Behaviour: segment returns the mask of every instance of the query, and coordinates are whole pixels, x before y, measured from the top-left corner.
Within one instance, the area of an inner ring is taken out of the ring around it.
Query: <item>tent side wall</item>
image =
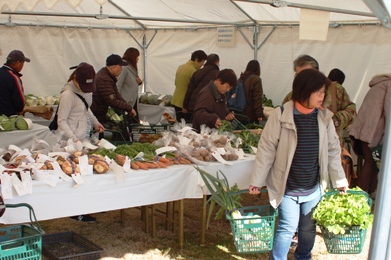
[[[327,41],[305,41],[299,40],[299,27],[280,27],[276,29],[258,51],[258,59],[261,64],[261,74],[265,94],[272,99],[275,105],[280,104],[286,93],[290,91],[293,78],[292,62],[298,55],[306,53],[313,56],[319,61],[321,70],[327,75],[332,68],[337,67],[346,73],[346,80],[344,85],[352,99],[359,106],[368,89],[368,82],[374,74],[391,72],[391,60],[390,43],[386,39],[391,39],[391,31],[381,26],[343,26],[338,28],[330,28]],[[133,38],[124,30],[78,29],[72,28],[18,27],[11,27],[1,26],[0,35],[1,60],[5,61],[7,54],[14,49],[21,49],[33,61],[26,63],[22,72],[26,94],[31,93],[41,96],[59,94],[70,73],[69,67],[84,61],[91,63],[97,71],[104,66],[106,57],[112,53],[122,54],[130,46],[140,48]],[[254,58],[254,52],[240,33],[236,30],[235,47],[222,47],[217,45],[217,29],[206,29],[193,31],[177,30],[162,30],[157,33],[146,50],[146,60],[147,90],[158,94],[172,94],[174,90],[174,79],[177,66],[187,61],[194,50],[201,49],[208,53],[217,53],[220,57],[220,68],[232,68],[238,76],[244,69],[248,61]],[[259,34],[260,43],[273,29],[268,27],[262,27]],[[244,34],[251,43],[253,37],[253,28],[241,28]],[[137,41],[141,44],[144,33],[140,31],[135,31],[131,33]],[[153,31],[145,31],[147,44],[153,35]],[[139,73],[143,75],[144,64],[140,56]]]

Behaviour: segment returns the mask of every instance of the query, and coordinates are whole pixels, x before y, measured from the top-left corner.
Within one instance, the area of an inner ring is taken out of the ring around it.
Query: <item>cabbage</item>
[[[5,131],[10,131],[14,129],[14,122],[12,120],[6,119],[7,120],[3,120],[0,124],[0,130]]]
[[[38,105],[42,106],[45,105],[46,105],[46,98],[44,97],[39,97],[38,100]]]
[[[106,113],[106,117],[115,122],[116,123],[118,123],[122,121],[123,120],[123,116],[122,115],[120,116],[117,114],[115,112],[110,106],[108,109],[108,112]]]
[[[54,96],[54,105],[58,105],[59,103],[60,96]]]
[[[23,117],[25,116],[21,116],[21,115],[17,117],[15,125],[17,129],[22,130],[28,130],[32,128],[33,124],[31,120],[32,119],[26,118]]]
[[[26,97],[26,105],[29,106],[36,106],[38,105],[38,101],[37,97],[29,95],[29,96]]]
[[[8,120],[8,117],[6,115],[2,114],[0,117],[0,122],[2,122],[4,120]]]
[[[46,101],[46,105],[54,105],[55,100],[53,96],[47,96],[45,97]]]

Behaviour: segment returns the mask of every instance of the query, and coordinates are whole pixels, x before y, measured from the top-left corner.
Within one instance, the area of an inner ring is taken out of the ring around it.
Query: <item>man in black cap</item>
[[[0,68],[0,115],[3,114],[7,116],[15,115],[23,111],[25,104],[24,90],[22,82],[20,78],[22,75],[20,72],[23,68],[25,62],[30,62],[30,59],[25,56],[22,51],[18,50],[12,50],[9,54],[3,67]]]
[[[118,54],[112,54],[106,58],[106,66],[98,71],[95,77],[96,90],[93,94],[93,101],[91,106],[91,110],[97,118],[99,122],[103,122],[107,121],[105,117],[109,106],[114,109],[128,112],[130,115],[135,116],[136,112],[131,105],[126,102],[124,98],[120,94],[116,86],[117,78],[120,74],[122,70],[122,66],[128,65],[128,63],[122,59]],[[124,137],[128,139],[128,135]]]

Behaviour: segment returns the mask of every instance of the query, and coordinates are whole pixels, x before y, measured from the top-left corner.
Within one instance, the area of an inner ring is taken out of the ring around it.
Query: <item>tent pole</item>
[[[255,47],[258,46],[259,29],[259,27],[258,26],[254,26],[253,35],[253,43],[254,49],[253,47],[254,55],[254,59],[257,60],[257,56],[258,48]]]
[[[391,135],[390,137],[391,124],[389,120],[386,120],[386,125],[384,137],[380,170],[378,174],[379,177],[375,204],[374,216],[370,246],[368,258],[369,260],[386,259],[390,259],[391,253],[391,220],[391,209],[389,206],[389,199],[391,196],[391,192],[390,188],[391,184],[391,176],[389,170],[391,167]],[[391,106],[388,107],[388,116],[391,112]]]

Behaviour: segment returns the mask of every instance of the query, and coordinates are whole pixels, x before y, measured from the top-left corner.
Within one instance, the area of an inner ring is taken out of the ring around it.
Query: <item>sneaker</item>
[[[96,222],[96,218],[89,215],[77,215],[79,216],[74,216],[70,217],[71,219],[83,222],[90,223],[94,223]]]
[[[296,232],[292,238],[291,245],[291,247],[296,247],[298,244],[298,235]]]

